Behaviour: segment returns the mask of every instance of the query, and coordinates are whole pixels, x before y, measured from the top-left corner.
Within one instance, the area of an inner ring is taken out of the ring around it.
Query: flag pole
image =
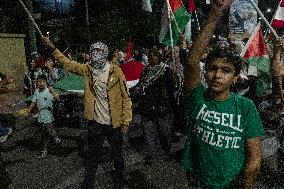
[[[175,24],[177,28],[179,33],[181,33],[181,31],[179,27],[175,17],[172,10],[170,5],[169,0],[166,0],[169,12],[168,16],[169,15],[171,14],[172,15],[175,22]],[[169,20],[170,22],[170,18],[169,16]]]
[[[252,5],[256,10],[257,12],[263,20],[264,22],[269,28],[275,37],[275,38],[279,38],[279,37],[274,29],[271,25],[267,20],[263,14],[254,1],[255,0],[249,0]]]
[[[43,35],[40,29],[36,23],[28,9],[27,9],[25,5],[22,1],[23,0],[19,0],[20,3],[25,11],[28,15],[29,19],[31,20],[34,25],[36,29],[42,38]]]
[[[196,18],[198,29],[199,32],[201,28],[200,27],[199,21],[196,9],[194,12]]]
[[[166,0],[168,9],[168,13],[169,25],[170,34],[171,44],[171,49],[172,47],[171,51],[173,63],[175,65],[174,53],[173,48],[173,39],[172,34],[171,19],[171,15],[169,14],[172,14],[174,18],[175,21],[176,21],[174,16],[172,12],[172,10],[170,6],[169,0]],[[180,33],[180,31],[179,28],[177,24],[177,22],[175,22],[178,29]]]

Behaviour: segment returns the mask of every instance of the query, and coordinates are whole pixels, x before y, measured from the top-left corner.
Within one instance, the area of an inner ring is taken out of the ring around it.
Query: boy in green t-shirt
[[[232,188],[233,183],[240,178],[244,179],[242,188],[252,188],[260,169],[261,161],[260,138],[264,133],[261,120],[255,106],[252,101],[246,98],[230,92],[230,86],[236,82],[240,73],[242,60],[238,54],[226,47],[216,48],[208,54],[205,64],[205,76],[208,87],[206,90],[200,83],[200,68],[199,63],[218,22],[229,8],[233,0],[216,0],[213,4],[209,17],[208,23],[204,27],[193,44],[192,50],[189,54],[185,74],[185,88],[188,95],[188,126],[189,130],[184,150],[182,161],[182,166],[188,171],[190,179],[195,182],[189,183],[189,187],[212,188]]]

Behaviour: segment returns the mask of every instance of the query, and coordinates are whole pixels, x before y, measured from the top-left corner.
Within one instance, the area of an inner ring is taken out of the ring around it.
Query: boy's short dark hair
[[[42,80],[46,81],[47,83],[47,79],[45,75],[43,74],[42,74],[37,77],[37,81]]]
[[[235,70],[235,75],[239,75],[242,67],[242,65],[244,62],[243,60],[238,53],[234,50],[228,47],[224,47],[222,48],[218,47],[211,51],[210,51],[205,60],[205,69],[207,70],[209,64],[211,63],[215,60],[219,58],[224,58],[228,60],[234,66]]]

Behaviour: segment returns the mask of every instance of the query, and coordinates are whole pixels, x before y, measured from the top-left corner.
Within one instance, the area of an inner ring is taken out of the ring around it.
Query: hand
[[[32,116],[32,111],[29,109],[26,110],[26,115],[28,116]]]
[[[280,65],[276,65],[272,70],[274,76],[279,77],[283,75],[282,66]]]
[[[184,35],[181,31],[179,34],[180,40],[182,42],[184,42],[186,40]]]
[[[180,32],[179,34],[180,42],[180,48],[185,49],[186,47],[186,40],[184,35]]]
[[[128,132],[129,128],[129,126],[122,124],[121,127],[121,131],[124,135],[125,134]]]
[[[46,37],[42,36],[41,39],[42,43],[51,50],[55,50],[56,48],[54,44],[50,41],[49,37]]]
[[[282,49],[284,46],[284,38],[280,37],[281,38],[276,39],[274,43],[275,44],[275,48],[278,49]]]
[[[53,92],[54,90],[52,85],[49,85],[48,88],[50,92]]]

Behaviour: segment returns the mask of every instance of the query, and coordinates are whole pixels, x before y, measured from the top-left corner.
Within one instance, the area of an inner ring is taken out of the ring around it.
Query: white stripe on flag
[[[139,79],[135,80],[129,81],[126,82],[127,86],[128,89],[134,87],[137,83],[138,85]]]
[[[169,25],[168,12],[167,4],[165,3],[163,7],[162,11],[161,26],[162,24],[160,33],[159,37],[159,41],[161,44],[163,40],[169,29]]]
[[[187,41],[190,42],[192,41],[191,36],[191,19],[190,19],[186,26],[185,30],[184,35]]]
[[[281,7],[279,6],[275,14],[275,15],[274,19],[279,20],[283,20],[284,22],[284,7]]]

